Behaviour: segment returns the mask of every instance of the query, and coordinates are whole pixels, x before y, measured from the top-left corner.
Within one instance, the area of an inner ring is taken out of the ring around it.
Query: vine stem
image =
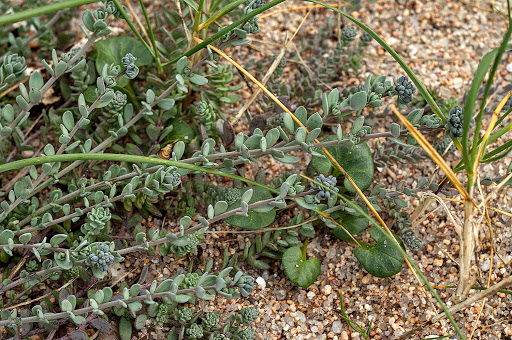
[[[123,307],[120,302],[130,303],[139,301],[143,301],[149,298],[150,296],[146,294],[144,294],[124,300],[124,299],[112,301],[106,303],[100,304],[98,309],[106,309],[112,307]],[[69,316],[68,312],[61,312],[59,313],[45,314],[44,319],[48,321],[61,319],[70,317]],[[93,312],[94,307],[86,307],[72,311],[73,315],[78,315],[85,314]],[[40,319],[36,316],[20,318],[21,324],[40,322]],[[175,294],[178,295],[193,293],[195,293],[195,288],[189,288],[187,289],[178,290]],[[169,296],[170,292],[161,292],[159,293],[151,294],[151,299],[152,298],[161,298]],[[0,322],[0,327],[4,327],[12,323],[12,320],[4,320]],[[216,290],[216,285],[212,286],[207,286],[203,287],[206,291],[211,290]],[[225,288],[231,288],[236,287],[236,285],[229,285]]]
[[[208,220],[209,224],[213,223],[230,216],[234,215],[236,212],[241,211],[241,208],[237,208]],[[4,292],[30,280],[28,277],[23,279],[19,279],[7,285],[0,288],[0,292]],[[120,255],[142,250],[146,250],[140,246],[135,246],[128,248],[122,249],[116,252]],[[51,274],[51,273],[62,269],[59,267],[54,267],[49,269],[44,270],[31,274],[34,274],[40,277]],[[268,204],[274,200],[274,198],[254,203],[248,206],[248,210],[263,205]],[[187,235],[206,227],[199,223],[183,232]],[[150,241],[149,244],[150,247],[169,242],[169,240],[165,237],[158,240]],[[292,199],[310,194],[314,194],[318,190],[312,190],[312,191],[300,193],[294,196],[288,196],[283,199]],[[74,262],[74,266],[85,264],[85,259]],[[279,193],[279,190],[269,187],[263,186],[274,193]],[[251,181],[246,179],[242,177],[245,181]]]

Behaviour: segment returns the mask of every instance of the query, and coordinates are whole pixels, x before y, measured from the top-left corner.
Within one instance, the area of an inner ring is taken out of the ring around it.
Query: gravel
[[[281,265],[276,261],[267,261],[271,267],[264,271],[243,267],[249,274],[265,279],[265,288],[256,289],[248,299],[228,300],[218,297],[210,301],[200,301],[200,308],[205,311],[221,310],[221,320],[225,320],[230,313],[251,305],[261,310],[255,326],[260,339],[333,339],[337,340],[362,339],[340,316],[339,293],[343,293],[344,307],[349,318],[364,328],[373,320],[370,339],[397,339],[405,332],[415,328],[440,312],[435,299],[424,295],[412,273],[405,266],[399,274],[389,278],[377,278],[368,274],[353,255],[354,247],[333,237],[327,228],[319,231],[308,247],[308,257],[318,257],[322,263],[322,271],[316,282],[306,289],[296,287],[286,279]],[[402,56],[427,87],[435,87],[443,98],[460,98],[469,87],[474,72],[483,54],[499,45],[506,27],[506,20],[498,14],[477,7],[485,6],[484,2],[434,1],[427,2],[398,0],[366,4],[363,9],[351,14],[373,28]],[[436,286],[456,285],[458,277],[459,238],[444,209],[439,209],[414,228],[415,232],[423,239],[424,245],[419,251],[410,254],[431,283]],[[491,285],[507,276],[511,264],[512,234],[509,230],[511,218],[490,210],[495,251],[491,269],[491,241],[489,229],[483,225],[479,228],[480,247],[475,260],[483,273],[477,285],[485,286],[491,270]],[[476,323],[474,339],[508,339],[512,334],[511,310],[512,300],[510,295],[499,293],[488,298],[478,323],[476,322],[482,302],[455,314],[455,319],[465,332],[471,331]],[[406,187],[415,187],[421,177],[427,177],[439,182],[443,176],[431,161],[425,160],[415,164],[400,164],[391,166],[376,172],[375,183],[384,183],[389,190],[403,179]],[[364,80],[369,72],[397,78],[404,74],[400,66],[374,41],[364,55],[365,65],[360,75],[347,77],[340,73],[339,86],[354,86]],[[261,33],[255,38],[281,44],[286,34],[290,37],[300,23],[305,13],[303,9],[268,17],[260,21]],[[242,234],[208,234],[199,262],[212,258],[220,262],[223,247],[234,247],[245,242]],[[330,12],[323,9],[315,9],[295,39],[297,46],[301,39],[316,32],[319,24]],[[163,279],[162,264],[172,273],[181,265],[184,269],[188,265],[186,260],[173,261],[167,257],[162,262],[149,264],[154,278]],[[508,212],[512,210],[512,189],[506,187],[489,202],[490,206]],[[449,322],[443,320],[412,337],[418,339],[431,335],[453,335],[453,330]],[[259,167],[265,169],[269,180],[277,172],[295,170],[295,165],[279,164],[271,160],[260,161]],[[507,55],[498,70],[499,81],[508,84],[512,79],[512,55]],[[481,165],[482,177],[504,175],[510,156],[503,164]],[[274,51],[275,46],[254,41],[259,50],[241,50],[240,54],[231,53],[241,60],[248,53],[255,53],[255,57],[261,57],[261,51]],[[393,117],[387,116],[375,126],[373,132],[386,132]],[[436,288],[442,299],[450,306],[453,289]],[[450,213],[460,218],[461,206],[451,202],[445,202]],[[311,4],[299,1],[288,1],[277,8],[290,8]],[[421,203],[419,199],[404,199],[408,201],[410,212]],[[457,152],[446,160],[454,167],[460,156]],[[258,168],[248,166],[246,176],[253,176]],[[372,242],[366,231],[361,236],[363,242]],[[217,230],[233,230],[229,227],[216,225]],[[161,330],[153,330],[157,339],[163,334]],[[237,124],[234,131],[238,132],[246,128]],[[307,157],[297,153],[306,162]],[[241,90],[244,97],[249,95]]]
[[[278,276],[273,280],[269,278],[266,290],[256,293],[260,297],[257,306],[266,310],[257,327],[260,338],[281,339],[364,339],[354,332],[339,315],[339,292],[343,292],[345,309],[349,317],[364,328],[373,319],[371,339],[395,339],[439,313],[436,301],[431,296],[426,297],[418,287],[418,283],[405,265],[400,273],[390,278],[376,278],[366,273],[353,254],[354,247],[336,239],[326,229],[308,249],[308,255],[318,257],[322,262],[322,273],[316,282],[307,289],[296,288],[284,278],[282,268],[274,264],[272,268]],[[352,15],[375,29],[406,61],[427,87],[435,87],[443,98],[460,98],[469,87],[474,72],[483,54],[499,45],[506,27],[505,19],[497,14],[474,7],[485,5],[477,2],[472,5],[457,1],[385,1],[367,5]],[[454,285],[458,279],[458,266],[454,260],[458,259],[459,239],[445,212],[441,208],[416,227],[415,231],[424,240],[424,246],[415,253],[410,253],[430,282],[437,286]],[[512,323],[510,319],[511,296],[499,293],[493,296],[487,301],[473,337],[477,339],[502,339],[512,334]],[[407,187],[414,187],[422,176],[439,181],[442,175],[429,160],[416,164],[402,164],[389,167],[376,175],[376,182],[384,183],[390,188],[404,178]],[[492,268],[491,283],[499,282],[507,273],[511,261],[510,246],[512,242],[511,233],[503,228],[510,225],[509,217],[494,213],[492,218],[496,251]],[[365,67],[359,78],[343,79],[340,74],[340,81],[351,86],[365,79],[369,72],[396,78],[404,74],[400,66],[374,41],[365,54]],[[263,39],[281,43],[285,34],[276,34],[276,26],[289,33],[293,32],[300,22],[304,12],[290,12],[284,17],[268,17],[268,26],[261,23]],[[490,266],[490,239],[487,227],[480,227],[480,248],[477,262],[486,273],[478,284],[484,286]],[[454,315],[458,323],[466,332],[472,330],[482,305],[479,301],[474,306]],[[318,18],[330,12],[318,8],[308,20],[295,41],[317,30]],[[452,335],[454,329],[444,320],[418,334],[417,338],[429,335]],[[506,189],[490,206],[510,212],[512,189]],[[509,157],[503,165],[481,165],[482,176],[494,177],[505,173]],[[504,85],[512,81],[512,71],[506,65],[512,63],[512,55],[499,67],[499,79]],[[438,288],[438,292],[449,305],[453,290]],[[373,132],[387,131],[392,119],[384,119]],[[450,212],[456,216],[460,206],[446,202]],[[282,7],[304,6],[304,2],[286,2]],[[410,211],[421,202],[417,199],[408,199]],[[282,303],[283,289],[291,291],[286,304]],[[461,155],[457,152],[448,161],[454,166]],[[363,242],[371,240],[363,233]]]

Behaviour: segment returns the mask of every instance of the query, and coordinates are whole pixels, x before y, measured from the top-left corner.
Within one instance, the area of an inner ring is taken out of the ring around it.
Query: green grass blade
[[[149,36],[150,37],[154,52],[154,56],[157,66],[158,72],[161,73],[163,72],[161,62],[157,48],[157,46],[153,30],[144,4],[142,0],[139,0],[139,3],[143,12],[143,14],[145,18],[146,24],[148,28]]]
[[[487,141],[487,145],[491,144],[493,142],[500,137],[512,129],[512,122],[502,128],[492,135],[491,135]],[[498,125],[497,123],[496,125]]]
[[[0,26],[10,24],[24,20],[34,17],[40,16],[46,14],[57,12],[57,11],[90,3],[98,2],[101,0],[69,0],[65,1],[57,2],[56,3],[18,12],[19,13],[0,15]]]
[[[485,87],[480,107],[479,115],[476,119],[475,134],[474,135],[478,137],[481,126],[483,114],[485,108],[488,95],[496,72],[501,61],[503,55],[506,49],[510,49],[512,46],[512,44],[508,44],[512,31],[512,25],[509,24],[508,28],[503,41],[499,48],[497,50],[497,54],[494,60],[494,62]],[[473,148],[471,154],[471,158],[474,159],[478,148]],[[499,124],[498,122],[495,124]]]
[[[479,139],[479,133],[483,118],[483,112],[492,82],[504,52],[507,47],[512,31],[512,25],[509,25],[502,42],[499,48],[493,50],[485,55],[478,66],[465,102],[463,128],[462,142],[463,158],[466,170],[471,179],[473,175],[473,162],[475,162],[476,153],[479,148],[473,145],[471,151],[469,145],[469,135],[470,125],[479,90],[492,60],[494,60],[484,91],[480,108],[479,113],[476,119],[476,125],[473,140]],[[468,181],[468,185],[472,185],[472,179]]]
[[[239,180],[252,185],[261,187],[277,194],[279,194],[279,190],[253,180],[226,172],[177,161],[165,160],[158,158],[139,156],[120,154],[99,153],[97,154],[65,154],[49,156],[37,157],[12,162],[0,165],[0,173],[21,168],[26,166],[37,165],[46,163],[61,162],[86,161],[91,160],[116,161],[122,162],[151,164],[155,165],[174,166],[180,168],[212,174]]]
[[[230,12],[246,1],[244,0],[238,0],[231,3],[230,3],[222,8],[216,13],[209,18],[206,22],[201,25],[202,29],[206,27],[214,21]],[[198,28],[196,27],[195,26],[194,31]]]
[[[194,19],[193,33],[194,32],[196,32],[199,25],[200,19],[201,21],[201,16],[203,9],[205,0],[200,0],[199,7],[197,11],[196,10],[196,15]]]
[[[464,114],[462,142],[462,151],[464,165],[468,174],[472,174],[472,163],[470,157],[469,136],[469,125],[471,121],[476,101],[478,96],[478,92],[491,63],[493,58],[496,54],[496,50],[493,50],[484,55],[484,56],[481,60],[474,75],[469,91],[468,91],[464,105]]]
[[[508,150],[511,146],[512,148],[512,140],[511,140],[502,145],[490,152],[486,154],[484,154],[481,160],[483,162],[489,162],[490,157],[492,157],[498,154],[502,153],[498,159],[506,156],[508,153],[507,148]]]

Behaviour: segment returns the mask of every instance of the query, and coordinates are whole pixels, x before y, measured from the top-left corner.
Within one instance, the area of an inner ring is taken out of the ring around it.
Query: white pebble
[[[256,280],[256,282],[262,291],[263,290],[266,288],[266,282],[264,278],[260,277],[259,276]]]

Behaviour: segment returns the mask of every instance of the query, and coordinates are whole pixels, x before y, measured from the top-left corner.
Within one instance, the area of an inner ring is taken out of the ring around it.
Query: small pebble
[[[334,321],[332,325],[332,332],[334,332],[336,334],[340,334],[342,330],[342,325],[341,321]]]

